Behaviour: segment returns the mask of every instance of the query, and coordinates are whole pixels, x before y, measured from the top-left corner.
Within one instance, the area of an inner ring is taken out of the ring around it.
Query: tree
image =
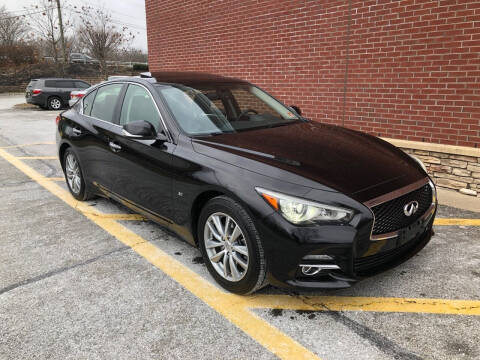
[[[25,64],[31,64],[35,62],[35,48],[31,45],[20,41],[12,45],[0,45],[0,58],[5,60],[6,63],[13,66],[15,77],[17,72],[18,67]]]
[[[79,44],[87,50],[90,55],[99,61],[101,71],[107,78],[107,60],[112,59],[115,54],[134,37],[131,32],[128,32],[128,28],[124,26],[119,28],[113,23],[111,15],[102,9],[95,9],[83,6],[80,15],[81,24],[77,31]]]
[[[30,7],[28,14],[30,27],[37,38],[43,41],[48,45],[49,55],[53,57],[55,62],[58,62],[59,58],[59,48],[61,36],[58,17],[59,13],[55,2],[51,0],[40,0],[38,5],[35,6],[33,10]],[[71,23],[68,19],[63,22],[65,28],[65,32],[71,27]],[[63,60],[67,62],[67,59]]]
[[[9,14],[6,10],[4,4],[0,9],[0,45],[7,46],[14,46],[18,42],[22,40],[26,34],[28,30],[24,17],[20,16],[16,16]]]
[[[128,48],[121,51],[117,54],[117,59],[121,61],[133,62],[137,62],[144,63],[148,62],[148,54],[142,50],[140,49],[130,48]]]

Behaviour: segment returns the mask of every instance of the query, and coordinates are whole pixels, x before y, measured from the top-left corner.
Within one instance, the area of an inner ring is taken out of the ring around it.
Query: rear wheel
[[[48,98],[48,108],[51,110],[60,110],[62,107],[62,102],[60,98],[55,96]]]
[[[262,246],[259,235],[251,218],[241,205],[228,197],[220,196],[209,201],[202,210],[199,220],[198,229],[198,236],[200,248],[206,265],[210,273],[221,286],[231,292],[239,294],[249,294],[266,285],[266,264]]]
[[[87,192],[83,175],[78,158],[72,149],[68,148],[64,153],[63,162],[63,167],[68,188],[73,197],[78,200],[83,201],[92,198],[91,194]]]

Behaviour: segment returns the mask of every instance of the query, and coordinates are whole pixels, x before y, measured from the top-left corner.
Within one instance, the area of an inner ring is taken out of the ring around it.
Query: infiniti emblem
[[[412,201],[408,203],[403,207],[404,214],[407,216],[410,216],[414,214],[418,209],[419,205],[417,201]]]

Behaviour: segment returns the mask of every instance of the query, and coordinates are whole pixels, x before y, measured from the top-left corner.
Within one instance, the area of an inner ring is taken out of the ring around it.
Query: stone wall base
[[[456,146],[435,144],[393,139],[385,139],[386,140],[410,154],[415,156],[423,162],[427,168],[428,173],[433,179],[437,186],[456,190],[464,194],[480,197],[480,149]]]

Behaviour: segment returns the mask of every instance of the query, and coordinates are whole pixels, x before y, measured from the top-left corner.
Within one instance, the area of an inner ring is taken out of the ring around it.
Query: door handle
[[[72,130],[75,135],[81,135],[82,133],[82,131],[81,130],[77,128],[73,128]]]
[[[119,152],[121,150],[121,146],[112,141],[109,142],[109,147],[111,148],[113,152]]]

